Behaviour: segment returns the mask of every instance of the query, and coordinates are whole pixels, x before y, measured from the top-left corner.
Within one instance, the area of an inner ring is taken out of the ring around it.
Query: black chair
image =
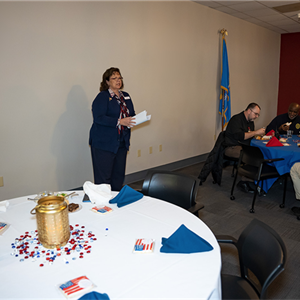
[[[239,174],[255,181],[257,181],[252,202],[252,206],[249,213],[254,213],[254,206],[257,194],[260,188],[259,185],[261,181],[261,188],[263,191],[263,181],[266,179],[281,177],[280,176],[275,167],[271,166],[268,164],[277,161],[284,160],[284,158],[266,159],[265,160],[262,151],[257,147],[241,144],[242,148],[238,164],[237,170],[232,187],[230,199],[233,200],[235,199],[233,193],[237,178],[238,173]],[[282,209],[285,205],[285,198],[286,192],[287,174],[283,175],[284,179],[284,183],[283,202],[279,205]]]
[[[224,154],[223,156],[225,161],[226,160],[229,161],[233,163],[232,174],[231,172],[231,177],[234,177],[235,171],[237,171],[237,167],[239,159],[240,158],[231,157]]]
[[[232,244],[237,248],[239,259],[241,277],[232,275],[223,274],[221,275],[222,287],[222,299],[265,299],[267,290],[269,286],[278,275],[284,270],[287,254],[285,244],[279,235],[270,227],[264,223],[255,219],[244,229],[238,240],[230,236],[216,236],[219,243],[225,243]]]
[[[141,192],[145,195],[160,199],[171,203],[181,207],[187,210],[196,215],[197,215],[198,211],[204,207],[204,205],[195,202],[195,200],[199,184],[199,179],[186,175],[169,171],[149,170],[144,180],[143,185]]]

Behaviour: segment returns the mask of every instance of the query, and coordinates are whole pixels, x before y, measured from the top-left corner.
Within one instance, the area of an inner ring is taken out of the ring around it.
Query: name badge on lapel
[[[125,100],[129,100],[130,98],[130,96],[125,96],[124,98]]]

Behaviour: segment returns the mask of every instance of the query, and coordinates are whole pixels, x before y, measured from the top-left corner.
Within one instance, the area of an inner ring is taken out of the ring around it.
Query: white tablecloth
[[[10,227],[0,237],[0,268],[1,272],[0,299],[66,299],[58,289],[58,285],[79,276],[86,275],[97,287],[93,290],[103,293],[107,293],[111,300],[120,299],[127,300],[142,299],[221,299],[220,275],[221,267],[221,258],[219,245],[210,229],[198,218],[185,210],[163,201],[147,197],[129,205],[119,208],[112,203],[113,212],[102,216],[91,211],[92,203],[82,203],[83,192],[79,190],[79,196],[73,197],[69,202],[80,203],[82,207],[79,211],[69,214],[70,225],[80,224],[85,226],[85,230],[92,231],[98,240],[92,243],[92,251],[83,258],[72,261],[67,265],[61,257],[56,259],[52,265],[46,264],[42,267],[38,266],[42,262],[39,258],[34,262],[30,259],[20,262],[20,258],[11,255],[12,251],[11,245],[15,239],[26,232],[36,230],[36,217],[30,214],[31,209],[37,205],[32,201],[28,201],[27,196],[9,200],[9,205],[6,212],[0,212],[0,221],[9,223]],[[161,237],[168,237],[182,224],[206,240],[214,247],[213,251],[193,254],[170,254],[160,253]],[[137,238],[155,238],[155,250],[150,254],[141,254],[133,253],[134,244]],[[108,227],[108,234],[104,234]]]

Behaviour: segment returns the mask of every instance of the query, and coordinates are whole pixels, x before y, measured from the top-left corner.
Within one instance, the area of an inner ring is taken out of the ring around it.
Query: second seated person
[[[263,127],[255,131],[254,120],[259,117],[261,108],[258,104],[254,103],[250,103],[245,110],[235,115],[230,119],[225,132],[225,142],[226,146],[224,154],[230,157],[239,158],[242,147],[241,147],[238,142],[250,145],[251,140],[254,136],[259,135],[261,136],[265,134],[265,130]],[[252,189],[248,182],[244,181],[240,181],[237,185],[247,192],[252,190]]]
[[[126,164],[127,152],[129,150],[131,129],[135,124],[134,118],[135,114],[133,103],[129,94],[121,90],[123,87],[123,79],[119,69],[113,67],[106,70],[103,75],[99,93],[94,100],[92,106],[93,122],[90,133],[89,143],[91,147],[92,162],[93,166],[95,184],[110,184],[113,191],[117,191],[121,190],[124,181]]]
[[[288,112],[277,116],[273,119],[267,127],[266,130],[267,133],[273,129],[276,133],[276,129],[280,134],[286,134],[288,130],[292,130],[294,134],[299,134],[300,132],[300,117],[299,115],[300,105],[296,103],[291,103],[288,108]]]

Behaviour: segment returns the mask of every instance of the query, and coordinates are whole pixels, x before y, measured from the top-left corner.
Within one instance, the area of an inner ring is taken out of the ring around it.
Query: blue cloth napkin
[[[144,195],[141,193],[137,191],[126,185],[125,185],[118,194],[118,195],[109,201],[109,203],[113,204],[117,204],[118,207],[122,207],[128,204],[132,203],[141,199]]]
[[[84,295],[80,298],[77,300],[110,300],[110,299],[106,293],[102,294],[94,291],[89,293],[88,293]]]
[[[162,238],[162,246],[159,252],[168,253],[192,253],[210,251],[214,248],[206,241],[196,234],[190,230],[183,224],[168,238]]]

